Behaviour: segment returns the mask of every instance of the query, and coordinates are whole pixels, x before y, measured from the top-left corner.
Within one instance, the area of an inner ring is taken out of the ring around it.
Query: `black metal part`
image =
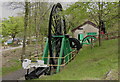
[[[49,67],[39,67],[37,68],[31,72],[29,73],[27,69],[27,74],[25,76],[26,81],[27,80],[39,78],[40,75],[46,74],[47,76],[47,72],[49,69]]]
[[[50,15],[49,21],[48,36],[48,41],[49,45],[48,43],[49,47],[50,57],[59,57],[60,50],[62,39],[63,38],[54,38],[51,36],[56,35],[62,35],[66,34],[66,29],[65,20],[64,16],[61,16],[60,13],[62,10],[62,5],[60,3],[56,3],[58,4],[53,5]],[[26,80],[34,79],[38,78],[42,75],[44,74],[45,75],[51,75],[51,69],[56,69],[56,66],[54,66],[51,68],[51,66],[47,67],[41,67],[35,68],[32,72],[28,72],[31,70],[28,69],[26,74],[25,77]],[[54,58],[50,58],[50,62],[49,60],[50,64],[56,65],[55,64],[57,63],[55,59]],[[53,43],[55,43],[55,50],[54,52],[56,53],[53,53]],[[35,60],[34,62],[36,62]]]
[[[69,40],[71,48],[74,48],[78,50],[78,51],[82,48],[82,44],[79,42],[80,41],[75,38],[69,38]]]
[[[63,38],[54,38],[51,36],[56,35],[62,35],[66,34],[65,20],[63,16],[61,15],[60,14],[61,10],[62,12],[62,5],[60,3],[56,3],[58,4],[53,5],[50,15],[49,21],[48,34],[48,39],[49,47],[50,57],[59,57],[60,50],[62,39]],[[50,58],[50,64],[55,65],[57,64],[57,59],[53,58]],[[55,70],[57,67],[57,66],[53,66]]]

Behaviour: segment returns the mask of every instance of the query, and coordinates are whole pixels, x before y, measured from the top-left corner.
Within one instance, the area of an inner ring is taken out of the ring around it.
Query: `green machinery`
[[[53,36],[53,37],[55,41],[53,41],[52,48],[52,53],[54,53],[53,56],[50,56],[48,53],[50,48],[49,45],[49,41],[47,40],[43,55],[42,60],[44,60],[44,64],[49,64],[52,68],[52,65],[55,71],[55,73],[59,72],[60,71],[60,67],[65,65],[74,58],[75,54],[72,53],[76,53],[82,46],[78,40],[73,38],[69,38],[69,35],[61,35],[59,36]],[[55,40],[56,42],[56,38],[62,39],[61,40],[61,44],[60,45],[62,46],[57,47],[58,43],[56,46]],[[60,50],[57,50],[58,49]],[[49,61],[50,60],[52,61]]]
[[[39,76],[44,74],[45,75],[49,75],[54,74],[60,72],[60,70],[74,58],[77,52],[81,49],[83,44],[91,44],[96,38],[96,33],[87,33],[87,37],[86,35],[85,38],[83,34],[79,34],[78,36],[78,40],[74,38],[70,38],[68,34],[67,36],[66,29],[65,20],[63,15],[61,14],[62,8],[61,4],[59,3],[55,4],[54,4],[51,11],[49,21],[48,34],[48,38],[47,38],[43,54],[42,59],[43,60],[40,60],[32,61],[28,59],[24,59],[22,64],[24,69],[27,69],[27,73],[25,74],[25,78],[26,80],[31,79],[39,78]],[[30,71],[32,67],[35,70]]]
[[[78,34],[78,39],[82,45],[87,44],[88,45],[93,43],[97,38],[96,39],[97,33],[95,32],[88,32],[84,38],[84,34]]]
[[[54,74],[60,72],[61,68],[64,66],[75,57],[76,53],[80,50],[81,47],[82,49],[82,44],[80,44],[79,40],[78,40],[74,38],[70,38],[69,35],[66,34],[66,28],[64,16],[61,15],[62,7],[60,3],[56,3],[58,4],[53,5],[50,15],[49,22],[48,32],[48,36],[44,50],[42,58],[42,60],[32,61],[28,59],[24,59],[23,62],[23,68],[26,69],[27,69],[27,74],[26,72],[25,78],[26,80],[31,79],[38,78],[39,76],[44,74],[45,75],[49,75]],[[30,72],[30,70],[31,68],[33,68],[35,69]]]

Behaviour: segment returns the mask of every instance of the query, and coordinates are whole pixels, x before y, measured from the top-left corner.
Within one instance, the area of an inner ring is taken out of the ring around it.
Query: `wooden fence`
[[[110,32],[105,34],[101,34],[101,39],[106,40],[119,38],[120,37],[120,33],[119,35],[120,31],[116,31],[114,32]]]

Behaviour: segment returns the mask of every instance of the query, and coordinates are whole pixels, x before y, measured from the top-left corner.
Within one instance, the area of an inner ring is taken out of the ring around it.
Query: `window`
[[[78,28],[78,30],[83,30],[83,28]]]

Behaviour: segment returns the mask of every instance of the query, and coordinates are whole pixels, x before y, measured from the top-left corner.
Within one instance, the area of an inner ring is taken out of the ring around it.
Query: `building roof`
[[[97,28],[97,25],[90,21],[87,21],[85,22],[81,25],[80,25],[77,27],[71,30],[73,32],[79,28],[85,25],[85,24],[89,24]]]

